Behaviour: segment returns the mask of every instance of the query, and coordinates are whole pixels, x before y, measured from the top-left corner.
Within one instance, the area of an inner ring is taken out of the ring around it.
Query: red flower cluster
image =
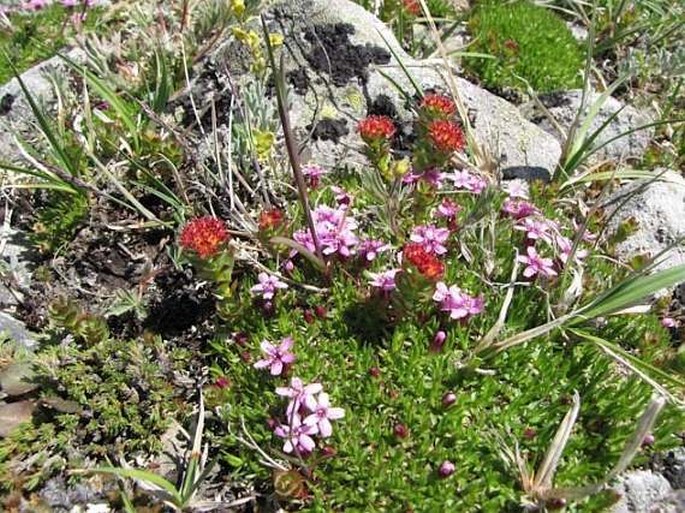
[[[445,269],[444,264],[436,257],[425,250],[421,244],[413,243],[409,243],[403,249],[403,258],[415,266],[422,275],[431,280],[437,280],[443,276]]]
[[[436,120],[428,123],[428,134],[435,148],[439,151],[444,153],[448,153],[462,150],[465,145],[465,137],[463,132],[459,125],[452,121],[444,120]]]
[[[444,95],[432,93],[424,96],[419,106],[430,113],[447,117],[453,115],[456,111],[456,106],[452,99]]]
[[[418,0],[403,0],[404,7],[408,13],[414,16],[419,16],[421,13],[421,7]]]
[[[264,231],[277,228],[283,223],[284,218],[284,214],[279,208],[273,208],[262,212],[261,211],[258,222],[258,226],[261,231]]]
[[[181,233],[180,240],[180,245],[184,248],[189,249],[197,253],[199,257],[205,259],[214,255],[218,252],[222,245],[229,240],[229,235],[224,222],[216,218],[209,216],[197,218],[186,224]]]
[[[394,136],[396,129],[392,120],[388,116],[372,115],[361,120],[358,124],[358,131],[363,140],[368,143],[378,140],[387,140]]]

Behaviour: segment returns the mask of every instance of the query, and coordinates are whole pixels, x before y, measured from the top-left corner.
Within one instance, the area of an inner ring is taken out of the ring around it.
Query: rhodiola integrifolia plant
[[[373,115],[359,121],[358,131],[371,166],[359,172],[376,175],[388,195],[400,191],[407,204],[392,228],[384,224],[373,209],[377,196],[360,186],[365,177],[341,174],[313,163],[303,166],[315,232],[329,272],[325,277],[299,250],[315,253],[313,235],[297,206],[258,213],[258,240],[264,242],[266,258],[260,271],[248,271],[234,298],[247,297],[254,311],[241,307],[241,318],[231,317],[232,340],[213,345],[227,363],[218,374],[226,374],[231,404],[226,414],[236,422],[246,415],[264,431],[256,437],[266,452],[280,451],[309,479],[319,466],[360,451],[349,443],[363,443],[367,434],[355,432],[354,424],[387,409],[387,436],[396,443],[410,444],[415,432],[403,417],[382,401],[376,380],[394,401],[392,377],[386,378],[373,361],[420,353],[451,362],[454,373],[456,360],[477,360],[476,349],[497,318],[516,269],[514,302],[523,305],[513,318],[514,332],[546,321],[552,291],[560,286],[565,271],[580,269],[589,255],[588,234],[581,239],[571,213],[551,210],[549,202],[536,202],[542,186],[515,181],[501,185],[467,165],[463,133],[451,98],[431,92],[416,102],[411,151],[396,151],[396,135],[407,130],[389,117]],[[194,220],[184,230],[180,244],[196,254],[195,264],[217,283],[226,283],[224,259],[232,259],[224,229],[218,220]],[[454,479],[460,470],[445,453],[427,464],[441,480]],[[441,412],[454,411],[458,396],[446,386],[435,395]],[[360,376],[359,365],[367,365],[368,375]]]

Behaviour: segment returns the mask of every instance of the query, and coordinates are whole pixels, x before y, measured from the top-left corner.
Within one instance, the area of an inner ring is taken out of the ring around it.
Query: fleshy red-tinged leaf
[[[29,421],[35,408],[35,404],[31,401],[19,401],[21,402],[9,403],[4,403],[0,404],[0,437],[6,437],[17,427],[24,422]]]

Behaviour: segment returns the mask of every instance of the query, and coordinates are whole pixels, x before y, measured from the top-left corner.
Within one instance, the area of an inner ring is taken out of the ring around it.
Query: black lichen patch
[[[293,70],[289,71],[286,76],[287,81],[294,89],[297,94],[301,95],[305,95],[308,89],[310,81],[309,77],[305,68],[300,68]]]
[[[502,170],[502,175],[505,180],[516,179],[521,179],[529,181],[540,180],[543,182],[548,183],[551,179],[549,171],[546,168],[534,166],[515,166],[513,167],[509,167]]]
[[[334,85],[341,87],[346,85],[351,79],[356,78],[363,84],[368,83],[368,68],[370,64],[387,64],[391,58],[391,54],[383,48],[371,45],[354,45],[348,37],[356,31],[351,24],[338,23],[333,24],[319,25],[307,29],[304,36],[305,40],[311,45],[311,51],[304,55],[308,62],[316,71],[329,75]]]
[[[10,112],[13,105],[15,98],[13,94],[7,93],[0,100],[0,115],[4,115]]]
[[[306,129],[311,131],[313,140],[321,140],[325,141],[330,140],[338,144],[340,138],[348,134],[349,130],[347,126],[347,121],[344,119],[325,119],[317,122],[316,125],[309,125]]]
[[[373,101],[369,103],[367,110],[367,115],[377,115],[386,116],[396,121],[399,116],[396,108],[391,99],[386,95],[380,93]]]

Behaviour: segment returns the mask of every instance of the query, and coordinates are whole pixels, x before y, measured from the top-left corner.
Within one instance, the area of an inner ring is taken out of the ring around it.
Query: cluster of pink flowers
[[[471,173],[467,170],[458,170],[451,174],[446,176],[453,182],[455,188],[462,189],[475,194],[479,194],[487,187],[488,183],[484,178]]]
[[[425,252],[432,255],[442,255],[447,252],[447,248],[445,245],[450,234],[449,228],[439,228],[431,224],[429,225],[421,225],[414,227],[410,235],[410,240],[415,243],[421,245]]]
[[[355,233],[358,225],[354,218],[348,214],[348,209],[344,205],[334,209],[325,205],[321,205],[315,208],[312,213],[316,234],[321,245],[323,254],[328,256],[337,253],[343,257],[347,257],[354,253],[359,240]],[[315,246],[309,229],[297,230],[293,235],[293,239],[311,251],[315,252]]]
[[[465,320],[482,312],[484,308],[484,300],[482,296],[474,297],[468,294],[455,285],[448,286],[443,282],[437,282],[433,300],[439,303],[441,311],[448,312],[451,319]]]
[[[53,0],[27,0],[21,7],[22,10],[27,11],[39,11],[55,3]],[[95,0],[59,0],[61,5],[68,8],[84,6],[87,7],[92,7],[98,2]]]
[[[358,247],[358,253],[360,257],[367,262],[371,262],[381,253],[388,251],[391,247],[390,245],[380,240],[367,239],[361,242]]]
[[[323,438],[331,437],[333,431],[331,421],[341,419],[346,415],[344,409],[331,406],[329,395],[323,391],[322,385],[318,383],[305,384],[299,377],[293,377],[289,387],[276,387],[276,394],[288,398],[289,402],[286,411],[287,423],[279,425],[274,429],[274,433],[284,440],[283,451],[289,454],[293,452],[301,456],[310,454],[316,448],[316,443],[313,437],[317,435]]]

